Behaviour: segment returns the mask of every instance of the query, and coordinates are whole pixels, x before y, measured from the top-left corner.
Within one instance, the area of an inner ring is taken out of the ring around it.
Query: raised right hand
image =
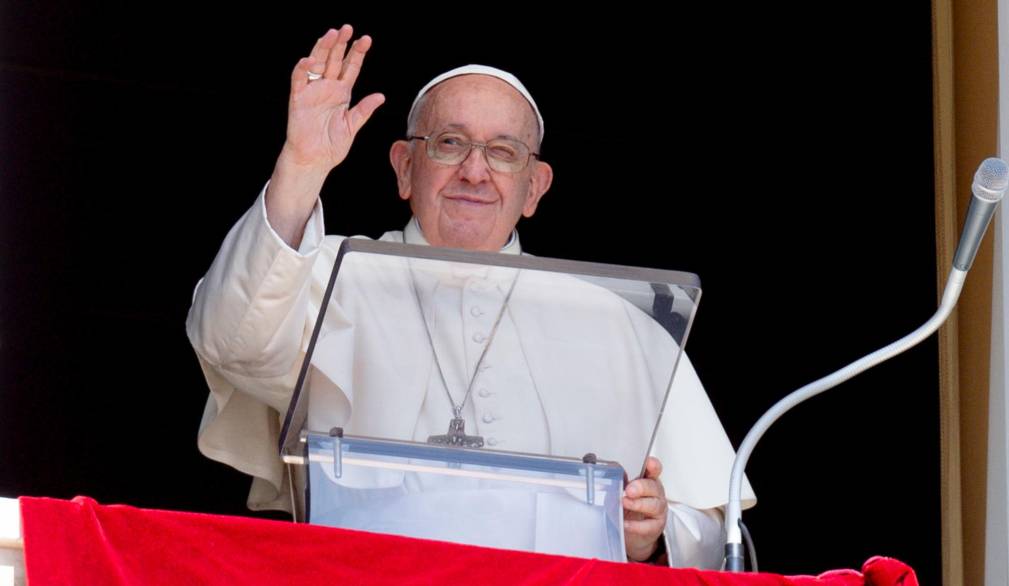
[[[347,45],[353,34],[352,26],[346,24],[338,30],[331,29],[318,40],[309,57],[300,59],[292,74],[286,141],[276,163],[266,195],[265,203],[269,223],[289,246],[296,249],[301,241],[306,223],[312,212],[328,173],[346,158],[356,134],[385,99],[381,94],[371,94],[360,100],[356,106],[350,108],[351,94],[365,56],[371,45],[371,37],[364,36],[355,41],[347,52]],[[318,79],[309,82],[308,71],[323,75]]]
[[[286,141],[281,156],[293,165],[325,174],[344,160],[357,133],[386,98],[381,94],[372,94],[362,98],[355,107],[350,107],[352,90],[372,41],[369,36],[363,36],[353,42],[348,51],[347,47],[353,35],[353,27],[345,25],[338,30],[330,29],[318,40],[309,56],[300,60],[295,67],[292,74]],[[323,75],[320,79],[309,81],[309,71]]]

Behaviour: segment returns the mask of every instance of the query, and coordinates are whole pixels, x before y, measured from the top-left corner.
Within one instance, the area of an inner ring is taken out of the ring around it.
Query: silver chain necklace
[[[478,359],[461,403],[457,405],[452,397],[442,365],[435,346],[428,322],[417,288],[415,275],[411,264],[410,268],[411,278],[411,286],[432,352],[439,376],[444,387],[452,410],[453,416],[449,424],[448,433],[428,436],[427,442],[433,444],[472,448],[479,448],[484,446],[484,437],[476,435],[466,435],[465,430],[465,421],[463,417],[463,409],[470,396],[481,365],[495,337],[498,328],[518,279],[518,273],[513,279],[481,353]]]

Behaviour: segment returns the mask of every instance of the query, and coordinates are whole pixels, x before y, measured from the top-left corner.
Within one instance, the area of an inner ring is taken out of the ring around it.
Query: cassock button
[[[491,437],[487,439],[487,444],[490,446],[496,446],[499,442],[498,438]]]
[[[482,333],[478,332],[473,335],[472,340],[478,344],[482,343],[486,340],[486,336]]]
[[[473,317],[480,317],[484,314],[483,310],[480,307],[476,306],[472,306],[470,312]]]
[[[496,418],[493,414],[489,413],[485,413],[481,418],[484,423],[489,423],[487,424],[494,422]]]
[[[482,388],[480,389],[479,389],[478,393],[480,397],[486,398],[492,395],[494,393],[492,393],[486,388]]]

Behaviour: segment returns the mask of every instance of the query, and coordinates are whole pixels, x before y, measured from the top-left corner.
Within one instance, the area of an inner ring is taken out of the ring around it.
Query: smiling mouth
[[[466,194],[457,194],[455,195],[449,195],[445,196],[448,200],[459,203],[478,205],[487,205],[493,203],[493,200],[489,200]]]

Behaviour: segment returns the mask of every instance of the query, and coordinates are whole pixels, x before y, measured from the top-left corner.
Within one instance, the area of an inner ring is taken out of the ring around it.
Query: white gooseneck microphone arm
[[[796,390],[779,401],[760,418],[748,433],[738,449],[731,473],[726,518],[727,538],[725,548],[725,570],[738,572],[743,570],[743,550],[740,524],[742,479],[746,464],[756,444],[771,425],[786,412],[803,401],[827,390],[884,361],[918,344],[938,329],[955,307],[965,279],[994,211],[1009,185],[1009,165],[997,158],[989,158],[983,162],[975,175],[972,188],[973,194],[964,229],[938,310],[927,322],[910,334],[833,373]]]

